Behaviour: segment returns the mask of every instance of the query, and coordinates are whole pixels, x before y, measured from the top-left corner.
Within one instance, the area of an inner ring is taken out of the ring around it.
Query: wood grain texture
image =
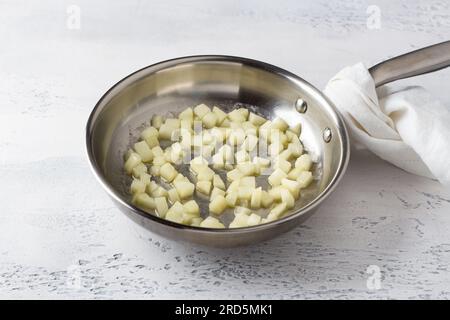
[[[164,1],[77,1],[81,11],[81,30],[71,30],[66,27],[68,2],[54,1],[7,1],[0,4],[1,29],[0,77],[0,298],[284,298],[349,298],[450,298],[450,191],[436,182],[408,174],[363,151],[354,151],[348,171],[340,186],[312,218],[295,230],[269,242],[232,250],[218,250],[169,241],[144,231],[130,222],[114,207],[89,170],[84,152],[84,127],[88,114],[102,93],[123,76],[143,66],[177,56],[208,53],[239,55],[267,61],[296,73],[320,87],[342,67],[362,60],[368,65],[409,50],[448,39],[450,23],[449,1],[284,1],[271,8],[269,1],[192,1],[186,2]],[[423,85],[450,106],[449,71],[445,70],[393,85],[417,84]],[[366,285],[368,265],[377,265],[382,273],[381,290],[369,290]],[[367,7],[374,4],[381,9],[381,29],[367,29]]]

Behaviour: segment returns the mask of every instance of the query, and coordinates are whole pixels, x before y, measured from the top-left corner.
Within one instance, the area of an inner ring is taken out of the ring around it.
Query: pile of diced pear
[[[198,227],[211,228],[225,228],[219,217],[227,209],[233,209],[234,217],[228,227],[233,228],[254,226],[276,220],[287,214],[300,196],[301,189],[308,187],[313,180],[311,169],[313,162],[309,154],[305,153],[300,137],[301,124],[290,127],[281,117],[271,121],[245,108],[237,108],[228,113],[215,106],[211,109],[205,103],[192,108],[187,108],[176,117],[164,119],[161,115],[154,115],[151,120],[151,124],[141,132],[140,139],[125,155],[124,169],[132,178],[130,189],[133,204],[151,214],[176,223]],[[209,199],[209,212],[202,214],[194,195]],[[190,178],[177,171],[184,162],[189,164]],[[264,175],[267,188],[258,186],[256,176],[260,180]],[[157,182],[162,180],[168,188]]]

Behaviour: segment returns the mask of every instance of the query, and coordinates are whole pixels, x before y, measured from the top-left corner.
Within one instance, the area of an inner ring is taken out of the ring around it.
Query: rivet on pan
[[[301,113],[305,113],[307,110],[307,104],[303,99],[300,98],[296,101],[295,106],[296,110]]]
[[[331,129],[327,127],[327,128],[324,129],[323,134],[323,140],[327,143],[331,141],[332,135]]]

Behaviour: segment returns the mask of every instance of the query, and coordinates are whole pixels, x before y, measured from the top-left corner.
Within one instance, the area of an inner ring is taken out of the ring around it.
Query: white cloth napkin
[[[330,80],[324,91],[340,111],[344,118],[351,137],[352,143],[365,147],[383,159],[411,173],[437,179],[443,184],[450,185],[450,106],[444,106],[421,87],[407,87],[394,91],[386,85],[376,90],[373,80],[367,69],[361,62],[353,66],[346,67]]]

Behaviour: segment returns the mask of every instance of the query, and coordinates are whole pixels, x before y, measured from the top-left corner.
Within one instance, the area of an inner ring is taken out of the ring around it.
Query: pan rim
[[[257,60],[243,57],[227,55],[193,55],[169,59],[152,64],[139,69],[129,74],[121,79],[109,88],[100,98],[95,105],[89,116],[85,129],[86,137],[86,151],[91,170],[96,178],[111,198],[129,210],[145,219],[148,219],[166,226],[195,233],[212,234],[239,234],[268,229],[285,224],[299,217],[316,208],[333,192],[343,176],[347,168],[350,156],[350,144],[348,132],[345,125],[344,119],[332,102],[318,89],[307,81],[291,72],[271,64]],[[327,186],[309,203],[303,207],[280,219],[263,224],[249,227],[220,229],[197,227],[184,225],[172,222],[147,213],[122,198],[118,192],[107,180],[95,158],[92,143],[93,134],[92,134],[96,119],[98,114],[102,111],[101,106],[106,106],[105,100],[115,97],[112,93],[120,87],[137,75],[146,71],[151,71],[143,76],[147,76],[152,73],[187,62],[209,62],[207,61],[228,62],[234,62],[243,64],[273,73],[288,79],[296,83],[301,83],[313,91],[316,95],[322,99],[324,103],[329,107],[338,132],[341,138],[340,141],[342,152],[337,169]]]

